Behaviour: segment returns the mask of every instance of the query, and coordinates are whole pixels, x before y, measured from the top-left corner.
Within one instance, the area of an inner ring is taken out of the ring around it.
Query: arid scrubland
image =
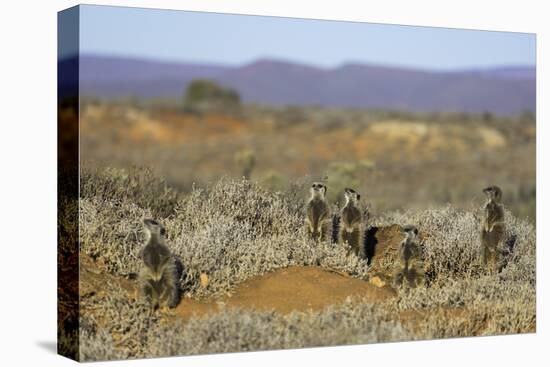
[[[373,272],[367,261],[347,254],[344,248],[327,242],[318,244],[305,239],[303,220],[307,180],[301,180],[280,191],[266,190],[252,180],[223,178],[208,186],[181,193],[147,170],[84,167],[81,172],[80,225],[80,243],[82,255],[91,258],[80,271],[90,271],[113,280],[106,283],[106,292],[81,292],[80,339],[82,360],[96,360],[305,347],[479,335],[489,335],[534,332],[536,323],[535,308],[536,271],[535,266],[535,230],[533,225],[506,212],[506,265],[499,274],[488,274],[483,270],[479,257],[479,203],[466,209],[448,205],[433,209],[386,211],[370,218],[369,225],[378,227],[415,224],[421,233],[428,286],[414,289],[397,289],[393,298],[375,303],[364,297],[351,297],[346,302],[315,311],[282,313],[220,307],[219,312],[183,321],[169,312],[153,312],[122,285],[133,283],[132,275],[139,271],[140,261],[139,255],[144,239],[142,219],[154,217],[166,227],[169,247],[185,268],[179,281],[185,297],[212,302],[229,295],[249,278],[294,265],[316,266],[368,281]],[[208,285],[201,284],[201,274],[207,274]]]
[[[342,189],[352,187],[372,204],[371,212],[382,213],[403,208],[418,208],[439,207],[449,202],[464,210],[483,198],[479,188],[496,183],[503,189],[507,206],[518,218],[528,217],[535,223],[535,120],[531,114],[504,117],[487,114],[434,113],[428,114],[386,111],[298,106],[280,107],[243,105],[238,113],[211,112],[207,113],[191,113],[177,106],[164,106],[160,104],[135,104],[83,100],[81,107],[81,152],[83,159],[103,167],[129,168],[135,165],[155,167],[157,173],[180,192],[189,193],[194,185],[203,187],[226,175],[232,178],[248,177],[270,191],[289,190],[289,184],[309,174],[313,181],[328,176],[328,196],[331,201],[340,201]]]

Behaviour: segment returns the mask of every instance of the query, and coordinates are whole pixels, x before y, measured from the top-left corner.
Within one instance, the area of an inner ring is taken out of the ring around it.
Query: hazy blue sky
[[[121,56],[135,56],[174,61],[209,62],[221,64],[239,65],[263,58],[272,58],[300,62],[327,67],[333,67],[348,62],[354,62],[399,65],[431,69],[453,69],[511,65],[536,65],[536,43],[534,34],[479,31],[343,22],[175,11],[86,5],[81,7],[81,51],[85,53],[96,53]]]

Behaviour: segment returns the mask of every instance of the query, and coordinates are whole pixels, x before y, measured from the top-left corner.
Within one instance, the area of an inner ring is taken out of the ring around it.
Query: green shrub
[[[253,170],[256,164],[256,155],[254,151],[250,149],[246,149],[238,152],[234,156],[234,160],[237,165],[242,173],[242,177],[246,179],[250,179]]]
[[[205,112],[211,110],[218,110],[222,109],[227,110],[231,110],[239,107],[240,103],[240,97],[237,91],[233,89],[223,87],[214,81],[203,79],[198,79],[191,82],[187,88],[184,98],[184,106],[188,109],[200,112]]]

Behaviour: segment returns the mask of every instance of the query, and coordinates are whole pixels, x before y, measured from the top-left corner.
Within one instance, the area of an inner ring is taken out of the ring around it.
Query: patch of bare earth
[[[287,268],[279,269],[270,273],[254,277],[242,283],[231,293],[219,298],[200,300],[184,297],[174,311],[175,316],[184,320],[194,317],[202,318],[213,314],[224,308],[235,308],[253,311],[273,311],[283,314],[287,314],[296,311],[306,312],[323,310],[329,306],[343,303],[347,299],[360,299],[364,301],[381,302],[395,296],[395,291],[388,287],[378,287],[366,281],[354,278],[318,267],[293,266]],[[108,291],[106,286],[116,284],[122,289],[128,292],[128,296],[134,300],[137,295],[137,281],[116,277],[106,272],[89,258],[83,257],[81,264],[80,293],[83,300],[89,297],[99,296]]]
[[[341,304],[347,300],[378,303],[396,296],[396,291],[389,286],[389,267],[402,236],[398,225],[384,227],[374,228],[369,231],[371,246],[376,249],[373,260],[373,276],[370,282],[352,277],[346,274],[315,266],[292,266],[261,275],[255,276],[240,284],[231,292],[222,297],[200,300],[183,296],[179,304],[172,314],[184,320],[188,320],[193,317],[200,318],[207,317],[223,309],[234,308],[253,311],[273,311],[283,314],[295,312],[321,311],[330,306]],[[128,292],[130,298],[135,299],[138,295],[137,281],[109,274],[100,262],[96,262],[81,253],[80,295],[84,301],[89,297],[102,296],[108,291],[108,286],[115,285]],[[203,286],[208,286],[207,275],[204,281]]]
[[[261,311],[273,310],[285,314],[295,311],[321,310],[331,305],[342,303],[349,297],[375,302],[385,301],[395,295],[394,291],[389,288],[379,288],[365,281],[327,270],[320,267],[292,266],[263,275],[254,277],[240,285],[232,295],[225,298],[223,302],[229,307],[236,307]]]

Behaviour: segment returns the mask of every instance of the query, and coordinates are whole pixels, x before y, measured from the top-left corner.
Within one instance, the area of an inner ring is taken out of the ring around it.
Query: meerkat
[[[487,201],[484,206],[484,212],[482,220],[481,239],[481,255],[484,265],[489,267],[489,270],[494,271],[499,261],[498,257],[499,245],[503,238],[505,230],[504,217],[504,209],[502,203],[502,192],[500,188],[496,186],[491,186],[484,189],[483,190],[487,197]]]
[[[176,275],[176,266],[175,261],[170,251],[165,242],[166,230],[161,224],[154,220],[145,218],[144,223],[147,238],[146,245],[143,249],[141,254],[144,264],[139,274],[140,289],[143,297],[155,309],[166,306],[170,308],[176,307],[178,300],[178,289]]]
[[[400,244],[398,255],[397,268],[395,273],[394,280],[396,286],[407,285],[412,288],[424,284],[424,272],[422,260],[422,251],[418,236],[418,230],[415,226],[408,225],[402,228],[405,237]]]
[[[358,205],[361,195],[351,188],[345,188],[344,193],[346,202],[340,213],[340,222],[338,234],[338,240],[339,244],[349,246],[350,250],[357,256],[364,257],[363,234],[363,214]]]
[[[331,217],[330,208],[325,198],[327,189],[323,183],[318,182],[314,182],[310,189],[310,194],[311,194],[306,206],[306,228],[308,237],[316,241],[325,241],[330,236],[331,226]]]

